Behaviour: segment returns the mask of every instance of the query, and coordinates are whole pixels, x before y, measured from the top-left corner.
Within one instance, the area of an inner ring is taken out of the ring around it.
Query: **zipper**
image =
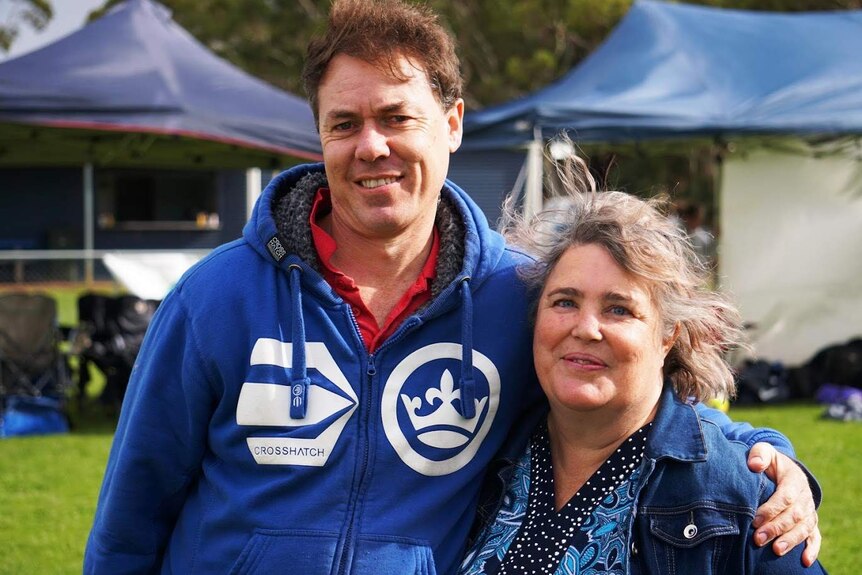
[[[359,478],[356,483],[356,487],[350,495],[348,506],[350,518],[347,524],[347,531],[344,535],[344,546],[341,551],[341,559],[338,566],[338,573],[346,575],[348,558],[353,554],[354,542],[354,529],[356,522],[356,509],[358,505],[359,495],[364,489],[365,477],[368,473],[368,461],[371,449],[369,422],[371,415],[371,405],[372,387],[374,383],[374,377],[377,373],[377,368],[374,364],[374,354],[368,354],[368,364],[365,368],[366,382],[365,396],[362,401],[361,421],[362,431],[362,456],[359,462]]]
[[[367,354],[366,379],[366,389],[360,390],[365,392],[362,401],[361,413],[362,439],[363,444],[358,477],[356,488],[352,492],[348,502],[349,517],[337,573],[339,575],[347,575],[347,569],[348,559],[353,553],[358,500],[364,488],[363,484],[368,470],[368,463],[370,455],[370,420],[372,408],[373,384],[377,371],[375,363],[375,353]],[[396,331],[392,336],[377,349],[377,354],[382,349],[392,345],[404,336],[404,334],[420,322],[415,315],[407,319]],[[351,307],[347,304],[347,310],[357,334],[362,349],[366,349],[359,326]]]

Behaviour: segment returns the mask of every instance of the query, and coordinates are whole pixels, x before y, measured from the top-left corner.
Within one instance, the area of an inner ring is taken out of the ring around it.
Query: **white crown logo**
[[[417,432],[417,438],[427,445],[440,449],[460,447],[469,441],[477,426],[480,419],[479,415],[488,399],[484,397],[480,400],[474,400],[476,416],[471,419],[464,419],[453,405],[453,400],[460,399],[461,390],[454,390],[453,377],[449,370],[445,370],[441,377],[440,388],[430,388],[426,391],[425,400],[430,406],[436,398],[443,402],[435,411],[425,416],[421,416],[416,413],[422,406],[422,401],[421,397],[412,398],[405,394],[401,394],[401,398],[413,427]]]

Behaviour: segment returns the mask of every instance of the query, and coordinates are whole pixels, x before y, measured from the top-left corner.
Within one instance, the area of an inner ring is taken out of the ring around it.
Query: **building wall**
[[[526,157],[526,151],[494,150],[490,151],[472,152],[460,151],[451,156],[448,178],[466,191],[484,212],[492,227],[495,227],[500,216],[502,203],[515,184]]]
[[[0,250],[21,249],[82,249],[84,236],[83,173],[82,168],[0,168]],[[97,225],[94,234],[94,247],[99,250],[126,249],[208,249],[239,237],[246,220],[245,193],[245,172],[241,170],[215,171],[213,180],[216,192],[219,218],[219,229],[164,231],[138,231],[102,229]],[[97,199],[96,214],[100,210]]]
[[[83,175],[81,169],[69,168],[42,168],[36,169],[0,168],[0,250],[21,249],[81,248],[83,240]]]

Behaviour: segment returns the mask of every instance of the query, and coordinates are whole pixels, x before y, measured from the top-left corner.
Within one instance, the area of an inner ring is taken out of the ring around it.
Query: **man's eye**
[[[332,127],[332,130],[337,132],[340,131],[345,131],[349,130],[353,127],[353,123],[351,122],[342,122],[337,124]]]
[[[390,117],[390,122],[396,124],[404,123],[408,121],[411,119],[407,116],[401,115],[395,115]]]

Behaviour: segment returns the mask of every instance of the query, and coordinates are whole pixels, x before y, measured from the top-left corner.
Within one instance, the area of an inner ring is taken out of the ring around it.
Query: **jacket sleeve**
[[[792,444],[787,437],[775,430],[768,428],[756,428],[745,422],[734,422],[724,413],[717,409],[709,407],[699,402],[695,407],[698,414],[701,418],[712,422],[717,425],[728,440],[744,443],[750,449],[756,442],[767,442],[793,459],[795,454]]]
[[[709,407],[699,402],[695,407],[698,414],[701,418],[712,422],[717,425],[728,440],[741,442],[750,448],[757,442],[767,442],[795,461],[806,475],[815,503],[818,508],[822,500],[822,490],[816,478],[807,467],[795,458],[795,451],[789,439],[778,431],[768,428],[756,428],[745,422],[734,422],[724,413],[714,408]]]
[[[175,290],[161,304],[149,328],[132,373],[114,438],[99,498],[93,526],[86,547],[83,572],[87,574],[150,573],[159,571],[164,551],[189,488],[199,474],[205,449],[207,429],[215,401],[193,330],[179,291]]]
[[[798,545],[791,549],[783,556],[777,556],[772,549],[771,543],[760,548],[753,543],[752,533],[750,531],[746,538],[746,543],[753,565],[749,565],[749,572],[759,575],[826,575],[826,571],[818,560],[808,568],[804,567],[802,563],[802,554],[806,545]],[[775,488],[773,483],[766,477],[762,475],[761,480],[764,487],[760,494],[759,504],[763,505],[773,493]]]

